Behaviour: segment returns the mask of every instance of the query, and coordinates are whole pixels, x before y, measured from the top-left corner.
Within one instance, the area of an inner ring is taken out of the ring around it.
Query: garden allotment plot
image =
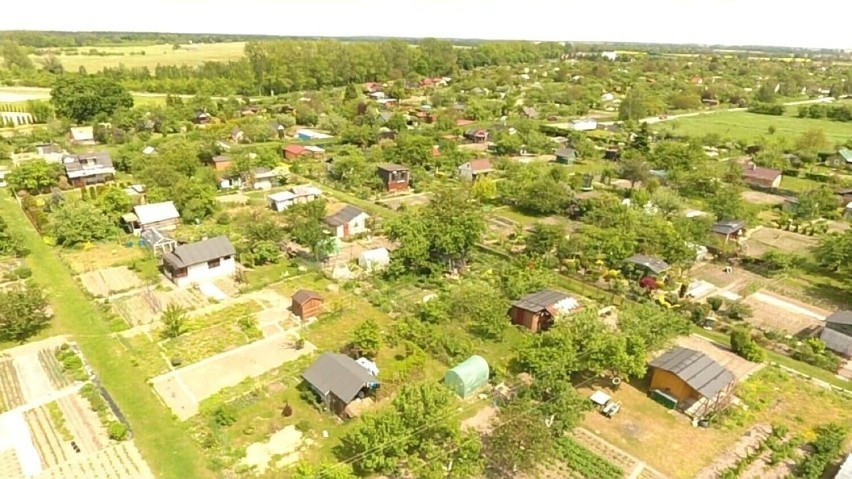
[[[148,479],[154,476],[131,440],[119,441],[110,438],[99,414],[110,415],[108,411],[95,412],[86,391],[97,390],[91,385],[82,360],[77,361],[73,370],[61,364],[56,352],[66,341],[64,337],[55,337],[46,340],[6,350],[0,360],[0,455],[0,477],[7,479]],[[65,345],[66,356],[80,358],[74,350]]]

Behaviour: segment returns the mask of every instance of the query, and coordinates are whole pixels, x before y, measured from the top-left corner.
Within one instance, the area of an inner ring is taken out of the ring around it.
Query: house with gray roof
[[[348,405],[357,399],[363,398],[379,387],[380,383],[376,377],[363,366],[348,356],[338,353],[326,352],[321,355],[301,376],[327,407],[338,415],[342,415]]]
[[[88,185],[101,184],[114,180],[115,170],[111,157],[108,152],[98,152],[64,156],[62,161],[69,182],[75,187],[84,187]]]
[[[545,331],[553,325],[557,317],[569,314],[583,308],[578,300],[569,294],[559,291],[547,289],[529,294],[512,303],[509,315],[513,324],[520,325],[534,331]]]
[[[335,237],[341,239],[347,239],[350,237],[368,232],[366,223],[370,216],[358,207],[351,205],[347,205],[340,210],[324,219],[324,223],[332,228]]]
[[[677,401],[678,409],[697,411],[696,415],[702,416],[730,398],[736,381],[735,376],[727,369],[704,353],[683,347],[675,347],[650,362],[651,374],[650,390],[661,392]]]
[[[176,246],[173,251],[162,255],[163,269],[164,275],[179,287],[210,281],[229,276],[233,276],[236,270],[235,251],[234,247],[226,236],[219,236],[193,243]]]

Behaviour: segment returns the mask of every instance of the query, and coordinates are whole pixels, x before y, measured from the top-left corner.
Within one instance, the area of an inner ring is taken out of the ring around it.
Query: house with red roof
[[[490,159],[477,159],[466,162],[458,167],[459,176],[469,181],[473,181],[479,177],[490,173],[494,171],[492,163]]]

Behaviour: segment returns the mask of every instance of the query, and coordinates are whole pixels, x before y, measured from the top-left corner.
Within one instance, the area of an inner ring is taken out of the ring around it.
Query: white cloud
[[[135,31],[157,31],[191,33],[247,33],[302,36],[384,36],[551,40],[558,41],[631,41],[635,42],[776,45],[811,47],[852,48],[847,22],[852,13],[852,2],[845,0],[811,0],[805,3],[785,4],[772,0],[472,0],[150,0],[140,2],[93,0],[60,1],[56,0],[31,0],[15,3],[14,11],[6,8],[0,18],[0,29]]]

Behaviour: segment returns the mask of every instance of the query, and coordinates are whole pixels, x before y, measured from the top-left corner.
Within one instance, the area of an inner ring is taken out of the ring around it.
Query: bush
[[[232,406],[228,405],[221,405],[214,410],[213,415],[214,422],[218,425],[224,427],[230,426],[236,422],[236,412]]]
[[[712,311],[718,311],[724,303],[724,299],[722,297],[714,296],[707,299],[707,302],[710,306]]]
[[[116,421],[111,421],[108,426],[108,435],[110,439],[118,441],[123,441],[127,439],[129,435],[129,428],[124,424],[120,422]]]
[[[746,328],[734,328],[730,334],[731,348],[733,352],[749,361],[760,363],[765,360],[765,352],[757,343],[752,336],[750,330]]]
[[[311,431],[312,427],[309,421],[303,419],[303,420],[298,421],[295,426],[295,427],[299,432],[304,433]]]

